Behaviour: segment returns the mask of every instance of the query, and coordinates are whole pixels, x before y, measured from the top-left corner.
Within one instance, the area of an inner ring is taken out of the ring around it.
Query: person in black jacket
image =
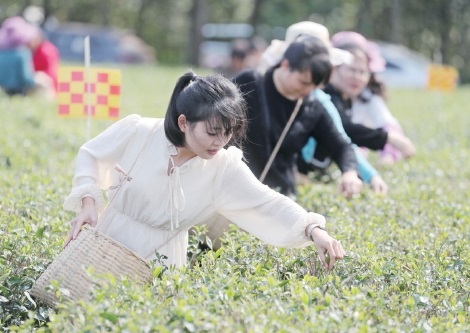
[[[328,81],[332,68],[329,56],[329,50],[321,40],[310,36],[301,36],[288,46],[280,63],[276,66],[269,69],[263,74],[253,70],[242,72],[232,80],[238,85],[243,94],[248,106],[248,125],[247,140],[244,144],[244,155],[250,168],[256,177],[260,177],[278,140],[292,113],[298,100],[309,95],[312,90]],[[309,120],[304,123],[294,122],[288,133],[267,174],[264,183],[286,195],[296,195],[295,171],[296,167],[296,155],[311,135],[315,138],[329,151],[329,155],[334,159],[343,174],[341,182],[341,191],[348,197],[359,192],[362,187],[362,183],[357,174],[357,161],[351,145],[345,141],[320,103],[308,103],[308,108],[302,107],[298,113]]]
[[[310,36],[301,36],[289,44],[278,64],[268,69],[265,73],[255,70],[248,70],[240,73],[232,79],[239,87],[247,105],[247,138],[243,144],[244,157],[248,166],[256,177],[260,177],[287,123],[293,112],[298,100],[308,96],[312,90],[328,82],[332,67],[329,48],[320,39]],[[342,171],[340,190],[346,197],[359,193],[362,188],[362,182],[358,177],[356,156],[351,146],[338,131],[323,106],[317,102],[303,104],[297,116],[306,120],[301,122],[294,121],[285,138],[263,182],[267,185],[288,196],[295,197],[297,193],[295,177],[297,154],[311,136],[324,146]],[[206,236],[212,240],[212,248],[217,249],[221,246],[220,237],[228,228],[230,221],[221,216],[216,216],[211,219],[203,222],[207,227]]]

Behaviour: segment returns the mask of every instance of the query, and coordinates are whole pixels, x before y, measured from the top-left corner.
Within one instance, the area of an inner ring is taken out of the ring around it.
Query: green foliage
[[[44,6],[46,15],[53,16],[60,21],[75,21],[122,28],[134,31],[156,50],[158,61],[167,64],[183,64],[188,62],[191,48],[194,53],[199,46],[194,41],[193,33],[194,8],[199,5],[202,12],[200,20],[210,23],[251,23],[256,27],[258,36],[266,39],[268,43],[274,38],[283,39],[287,27],[295,22],[309,20],[326,25],[332,34],[344,30],[356,30],[368,38],[400,43],[425,55],[436,62],[452,65],[459,70],[461,82],[466,83],[470,82],[470,70],[466,63],[470,55],[470,38],[468,33],[470,26],[470,2],[466,0],[429,0],[425,1],[383,0],[355,0],[351,1],[325,0],[308,1],[294,0],[287,1],[281,0],[201,0],[197,1],[181,0],[141,0],[137,1],[115,0],[104,0],[98,1],[86,0],[64,1],[60,0],[34,1],[2,0],[0,4],[0,21],[11,15],[18,15],[29,5]],[[260,4],[260,12],[252,23],[256,3]]]
[[[30,5],[44,6],[46,15],[53,16],[61,22],[70,21],[84,22],[133,30],[155,49],[159,61],[166,64],[181,64],[189,62],[189,54],[198,50],[198,43],[194,43],[193,25],[195,6],[200,6],[202,12],[199,20],[210,23],[252,23],[257,30],[257,35],[268,40],[284,38],[285,28],[298,21],[311,20],[326,25],[331,34],[343,30],[356,30],[368,38],[400,43],[425,55],[436,62],[452,65],[459,70],[461,82],[466,83],[470,82],[470,70],[465,61],[470,57],[470,2],[466,0],[429,0],[425,1],[385,0],[318,0],[314,1],[294,0],[287,1],[279,0],[200,0],[196,1],[182,0],[78,0],[72,1],[52,0],[34,1],[2,0],[0,4],[0,21],[9,16],[20,14],[24,8]],[[256,3],[261,4],[260,15],[252,22],[253,13],[257,7]]]
[[[470,210],[468,205],[470,137],[470,120],[462,114],[470,88],[463,88],[451,94],[441,94],[423,91],[390,91],[390,106],[419,151],[414,158],[380,170],[390,186],[389,197],[380,198],[368,191],[349,201],[340,197],[334,180],[300,186],[299,202],[303,207],[326,215],[330,232],[340,239],[349,256],[329,272],[323,270],[312,247],[300,249],[280,249],[265,244],[234,227],[225,235],[223,247],[217,251],[200,252],[198,244],[203,238],[203,229],[197,229],[190,239],[190,266],[185,269],[155,267],[153,283],[142,288],[110,277],[103,287],[94,291],[91,302],[61,303],[56,312],[30,298],[27,292],[33,282],[60,251],[72,214],[62,210],[61,205],[70,188],[75,154],[84,139],[86,121],[57,118],[55,105],[31,98],[0,98],[3,132],[0,138],[0,322],[3,330],[13,332],[339,332],[463,332],[469,331],[470,280]],[[163,116],[174,82],[186,68],[123,67],[123,115],[138,113],[147,116]],[[93,122],[93,136],[109,125],[109,121]]]

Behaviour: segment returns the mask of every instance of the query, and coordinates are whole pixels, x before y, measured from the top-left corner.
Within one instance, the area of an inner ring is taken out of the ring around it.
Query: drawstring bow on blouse
[[[179,227],[179,212],[183,211],[185,207],[185,197],[184,192],[182,188],[181,181],[180,177],[181,167],[175,166],[173,158],[170,155],[170,159],[172,166],[169,173],[169,198],[167,202],[166,212],[170,215],[171,229],[173,231]],[[184,166],[181,168],[188,168],[188,166]]]
[[[131,181],[132,179],[133,178],[129,176],[120,165],[116,164],[115,163],[114,169],[120,173],[119,178],[119,183],[116,185],[110,186],[109,189],[111,190],[115,189],[120,188],[125,181]]]

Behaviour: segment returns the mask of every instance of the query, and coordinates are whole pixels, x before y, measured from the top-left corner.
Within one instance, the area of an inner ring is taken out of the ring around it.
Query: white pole
[[[85,71],[86,103],[87,111],[86,134],[86,141],[90,140],[91,126],[91,118],[92,114],[91,109],[91,99],[90,68],[90,39],[89,35],[84,38],[84,53]]]

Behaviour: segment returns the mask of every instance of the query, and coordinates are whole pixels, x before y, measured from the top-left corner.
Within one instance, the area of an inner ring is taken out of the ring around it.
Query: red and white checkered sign
[[[103,68],[89,68],[89,90],[90,94],[87,94],[87,84],[85,67],[62,67],[59,69],[58,90],[57,96],[58,106],[58,112],[59,116],[70,117],[88,117],[88,105],[90,105],[90,115],[95,118],[106,119],[115,118],[119,118],[121,85],[121,74],[120,70]]]

